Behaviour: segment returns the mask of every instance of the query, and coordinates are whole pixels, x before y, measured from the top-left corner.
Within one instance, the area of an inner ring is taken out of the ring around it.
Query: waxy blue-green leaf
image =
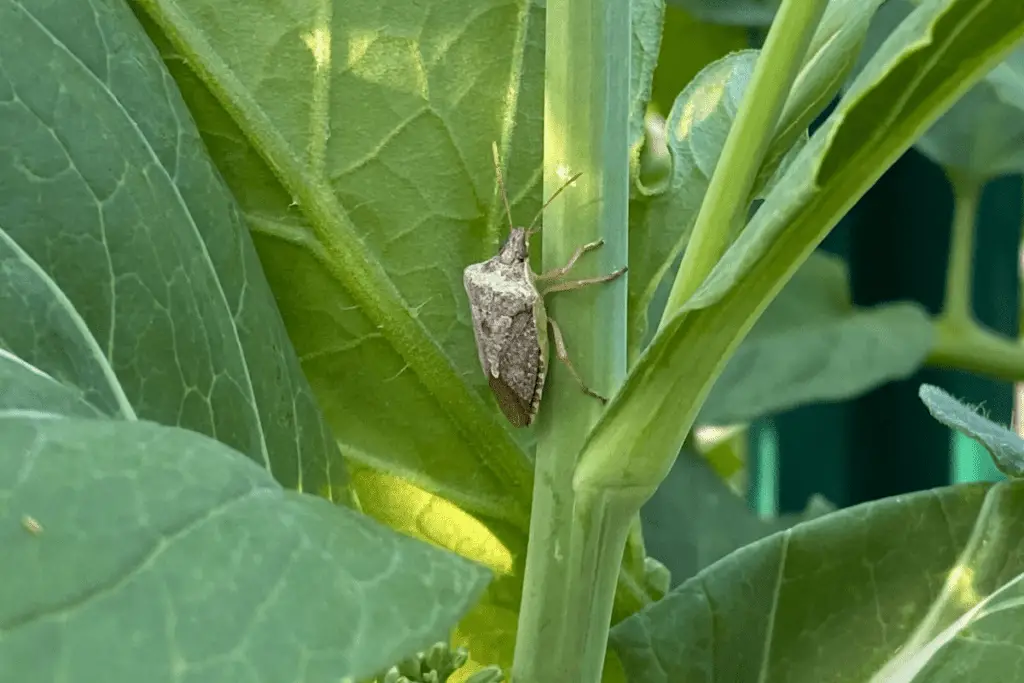
[[[0,1],[0,103],[0,322],[0,347],[109,416],[124,419],[142,418],[207,434],[247,454],[285,484],[339,499],[347,496],[341,459],[300,369],[238,209],[208,158],[188,113],[158,56],[125,4],[108,0],[37,2]],[[28,386],[18,379],[18,392]]]
[[[612,487],[643,499],[667,472],[716,377],[766,307],[841,217],[912,143],[967,90],[1012,51],[1024,35],[1024,4],[1016,0],[929,0],[890,36],[822,127],[817,130],[699,290],[663,326],[597,424],[581,456],[576,475],[576,487]]]
[[[935,419],[944,424],[976,440],[988,450],[997,468],[1009,477],[1024,477],[1024,440],[1019,435],[1003,426],[989,420],[972,408],[961,403],[940,388],[925,384],[920,387],[919,396]]]
[[[714,385],[697,421],[708,424],[727,424],[745,422],[811,402],[840,400],[858,395],[888,381],[908,377],[920,367],[932,346],[934,336],[931,318],[921,306],[913,302],[897,302],[859,309],[851,303],[846,267],[843,260],[818,251],[808,259],[762,315]]]
[[[915,142],[915,148],[940,165],[970,177],[982,180],[1001,175],[1024,172],[1024,48],[1018,48],[974,86]],[[860,60],[861,67],[898,24],[910,14],[915,5],[907,0],[892,0],[880,10],[873,21]]]
[[[1012,681],[1024,665],[1024,631],[1020,627],[1024,559],[1024,484],[1015,483],[963,485],[891,498],[846,509],[794,527],[732,553],[613,630],[611,644],[621,658],[630,683],[821,683],[951,683],[955,681]]]
[[[103,413],[84,398],[80,392],[68,385],[60,382],[0,348],[0,413],[8,413],[12,411],[29,411],[60,416],[66,416],[98,418],[103,417]],[[4,287],[0,283],[0,291]]]
[[[268,472],[222,444],[190,431],[143,422],[0,416],[0,657],[4,678],[21,683],[96,683],[269,680],[333,683],[365,677],[440,639],[480,596],[489,579],[489,571],[451,553],[402,536],[357,513],[314,496],[284,490]]]

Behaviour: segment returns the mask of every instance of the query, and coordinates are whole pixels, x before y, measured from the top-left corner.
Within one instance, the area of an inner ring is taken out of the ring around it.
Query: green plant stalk
[[[935,322],[935,342],[927,359],[928,364],[972,371],[1009,381],[1019,381],[1024,378],[1024,348],[1017,341],[1005,338],[981,325],[974,317],[972,307],[973,249],[979,203],[986,179],[972,176],[953,169],[945,169],[953,189],[954,209],[950,255],[947,271],[943,311]]]
[[[661,326],[673,316],[700,285],[718,262],[728,246],[733,227],[745,216],[756,178],[783,111],[787,98],[796,79],[818,24],[829,0],[783,0],[773,22],[710,182],[661,318]]]
[[[562,679],[587,683],[597,683],[601,681],[609,634],[614,594],[625,545],[642,501],[602,490],[577,492],[572,556],[575,560],[571,570],[578,572],[574,577],[571,604],[576,607],[572,614],[575,621],[567,633],[570,640],[564,649],[565,653],[578,653],[578,665],[571,678]]]
[[[988,376],[994,379],[1010,382],[1024,381],[1024,346],[1019,341],[1005,337],[975,322],[969,327],[956,327],[940,319],[935,324],[936,339],[925,362],[932,366],[963,370]]]
[[[974,236],[981,192],[985,183],[984,179],[968,175],[952,169],[945,169],[953,189],[954,199],[954,214],[952,224],[950,254],[947,270],[942,318],[948,324],[955,327],[975,325],[972,310],[972,289]]]
[[[582,177],[547,209],[542,232],[544,270],[563,266],[578,246],[603,238],[605,246],[585,256],[571,273],[571,279],[609,273],[627,263],[628,141],[630,42],[630,3],[619,0],[549,0],[546,7],[544,174],[545,197],[550,196],[572,172],[583,172]],[[601,575],[617,576],[622,559],[622,546],[613,560],[590,549],[594,534],[573,535],[590,513],[578,513],[572,483],[578,452],[604,406],[585,394],[557,358],[552,344],[548,382],[538,421],[536,472],[529,542],[512,677],[518,683],[563,683],[580,680],[579,671],[600,671],[601,661],[583,661],[597,654],[582,649],[580,635],[573,630],[589,619],[595,604],[577,602],[585,590],[578,585],[582,577],[598,574],[592,562],[610,562]],[[547,299],[549,315],[563,330],[570,359],[584,381],[597,392],[610,397],[626,375],[626,276],[612,282],[556,294]],[[609,611],[614,597],[614,582],[606,592],[593,598]],[[606,640],[609,623],[607,617],[602,625]]]

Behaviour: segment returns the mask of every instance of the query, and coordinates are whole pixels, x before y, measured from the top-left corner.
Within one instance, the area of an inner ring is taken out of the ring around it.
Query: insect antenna
[[[568,179],[563,185],[558,188],[544,204],[538,212],[526,231],[527,236],[534,234],[541,229],[538,228],[534,231],[534,227],[542,215],[544,210],[569,186],[583,174],[580,171]]]
[[[506,210],[510,228],[512,228],[513,224],[511,212],[506,190],[503,181],[500,165],[500,160],[498,150],[496,143],[492,141],[492,149],[494,164],[497,180],[499,185]]]

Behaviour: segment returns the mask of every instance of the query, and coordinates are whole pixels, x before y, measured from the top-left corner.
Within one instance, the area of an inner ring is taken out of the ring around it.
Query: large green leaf
[[[997,468],[1007,476],[1019,478],[1024,475],[1024,440],[1019,435],[1003,426],[992,422],[971,408],[961,403],[937,387],[929,385],[921,385],[919,395],[933,417],[949,427],[961,432],[982,444],[989,452]]]
[[[347,458],[369,471],[359,492],[379,516],[401,514],[421,527],[452,526],[444,545],[472,555],[490,555],[498,543],[513,553],[526,546],[534,467],[526,452],[529,432],[513,434],[495,406],[479,366],[462,279],[463,267],[492,255],[509,227],[494,182],[490,145],[496,140],[508,165],[504,173],[516,222],[528,222],[541,204],[544,7],[533,0],[392,0],[301,1],[288,3],[286,12],[277,1],[189,0],[174,3],[139,0],[140,15],[183,94],[213,158],[240,203],[303,367]],[[659,1],[633,0],[634,34],[643,49],[632,53],[635,93],[648,92]],[[455,525],[437,514],[447,506],[421,504],[420,496],[389,485],[383,502],[375,486],[395,475],[470,512],[489,528]],[[519,586],[502,594],[503,606],[517,608]],[[643,96],[630,97],[636,112]],[[500,538],[481,539],[492,528]]]
[[[923,131],[1016,46],[1024,34],[1024,4],[1016,0],[929,0],[910,16],[876,54],[824,125],[817,130],[708,278],[681,311],[673,311],[595,427],[577,467],[576,485],[646,491],[664,476],[718,374],[758,317],[840,218]]]
[[[539,204],[539,155],[528,160],[523,152],[540,150],[542,91],[536,78],[523,84],[522,73],[542,70],[543,13],[519,1],[396,3],[382,16],[379,2],[293,2],[284,14],[275,2],[246,3],[194,0],[171,4],[146,0],[139,3],[153,22],[147,31],[158,44],[220,170],[242,206],[289,333],[316,394],[347,458],[400,475],[473,511],[526,524],[533,469],[490,399],[474,346],[461,269],[492,254],[507,228],[495,187],[489,144],[495,139],[510,162],[505,174],[515,215],[524,221]]]
[[[532,488],[532,463],[495,407],[479,367],[461,275],[463,267],[491,255],[508,227],[496,192],[489,144],[496,139],[510,163],[505,175],[514,214],[525,223],[540,205],[544,13],[535,3],[472,0],[396,3],[384,18],[377,0],[291,3],[287,14],[268,8],[233,15],[236,3],[196,0],[171,5],[145,0],[139,3],[156,23],[148,28],[161,49],[217,163],[243,207],[291,337],[346,456],[377,469],[396,474],[479,515],[511,522],[525,535]],[[638,1],[633,14],[645,22],[633,28],[648,47],[656,44],[658,2]],[[636,52],[633,65],[648,75],[631,83],[638,92],[648,92],[653,53]]]
[[[1024,172],[1024,48],[1019,48],[991,71],[915,142],[915,148],[940,165],[953,168],[969,176],[982,179],[1000,175]],[[862,67],[898,24],[911,13],[914,7],[908,0],[892,0],[880,10],[873,21],[860,59]]]
[[[734,53],[707,66],[676,99],[667,121],[667,142],[673,161],[669,182],[650,197],[637,197],[630,206],[630,249],[629,316],[631,357],[636,355],[646,343],[647,318],[660,285],[688,241],[707,187],[759,52],[753,50]],[[831,100],[853,66],[871,18],[881,0],[831,0],[814,35],[789,99],[754,190],[757,197],[769,192],[807,139],[807,126]]]
[[[149,33],[159,44],[225,178],[241,202],[289,330],[311,382],[347,456],[404,477],[471,510],[526,526],[533,467],[494,405],[478,363],[461,276],[464,266],[492,255],[508,228],[496,191],[489,144],[496,139],[508,164],[505,175],[516,220],[526,223],[540,205],[543,92],[543,9],[526,0],[394,2],[384,16],[377,0],[290,3],[287,14],[276,10],[276,2],[235,15],[235,3],[201,0],[173,4],[144,0],[139,3],[156,23]],[[660,1],[636,1],[633,111],[641,111],[658,45]]]
[[[488,571],[455,555],[395,533],[365,517],[317,497],[285,490],[264,470],[222,444],[192,432],[143,422],[0,416],[0,657],[5,679],[24,683],[165,682],[188,680],[197,683],[248,680],[327,682],[365,678],[411,652],[447,637],[448,630],[477,599],[490,578]]]
[[[188,113],[160,61],[126,5],[112,1],[21,2],[0,0],[0,103],[0,331],[0,346],[32,372],[4,376],[16,392],[26,392],[44,376],[110,417],[151,420],[208,434],[248,455],[286,484],[332,497],[345,496],[343,464],[299,367],[238,209],[210,163]],[[81,412],[54,395],[60,406],[22,406]]]
[[[822,253],[813,254],[764,312],[716,382],[700,414],[699,422],[714,424],[740,423],[814,401],[833,401],[853,397],[890,380],[904,378],[919,369],[933,343],[933,327],[927,312],[915,302],[897,302],[860,310],[851,303],[845,264],[841,259]]]
[[[614,628],[611,643],[622,658],[630,682],[815,683],[826,680],[835,683],[937,683],[941,681],[1013,681],[1024,664],[1024,633],[1020,628],[1020,586],[1024,577],[1024,484],[966,485],[892,498],[850,508],[795,527],[733,553],[672,592],[663,600]]]

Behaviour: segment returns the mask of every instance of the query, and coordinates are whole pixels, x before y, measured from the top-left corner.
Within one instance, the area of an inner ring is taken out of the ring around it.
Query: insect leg
[[[564,266],[557,268],[545,273],[535,276],[535,281],[542,281],[559,277],[568,273],[582,255],[599,247],[604,244],[604,240],[602,239],[578,247]]]
[[[548,318],[548,322],[551,328],[555,343],[556,356],[568,369],[579,385],[583,392],[599,400],[603,403],[607,403],[607,399],[603,396],[590,389],[583,381],[569,359],[563,336],[559,327],[552,318]]]
[[[626,266],[607,275],[559,283],[543,290],[543,295],[561,291],[567,291],[581,288],[588,285],[611,281],[617,278],[626,272],[627,268]]]

